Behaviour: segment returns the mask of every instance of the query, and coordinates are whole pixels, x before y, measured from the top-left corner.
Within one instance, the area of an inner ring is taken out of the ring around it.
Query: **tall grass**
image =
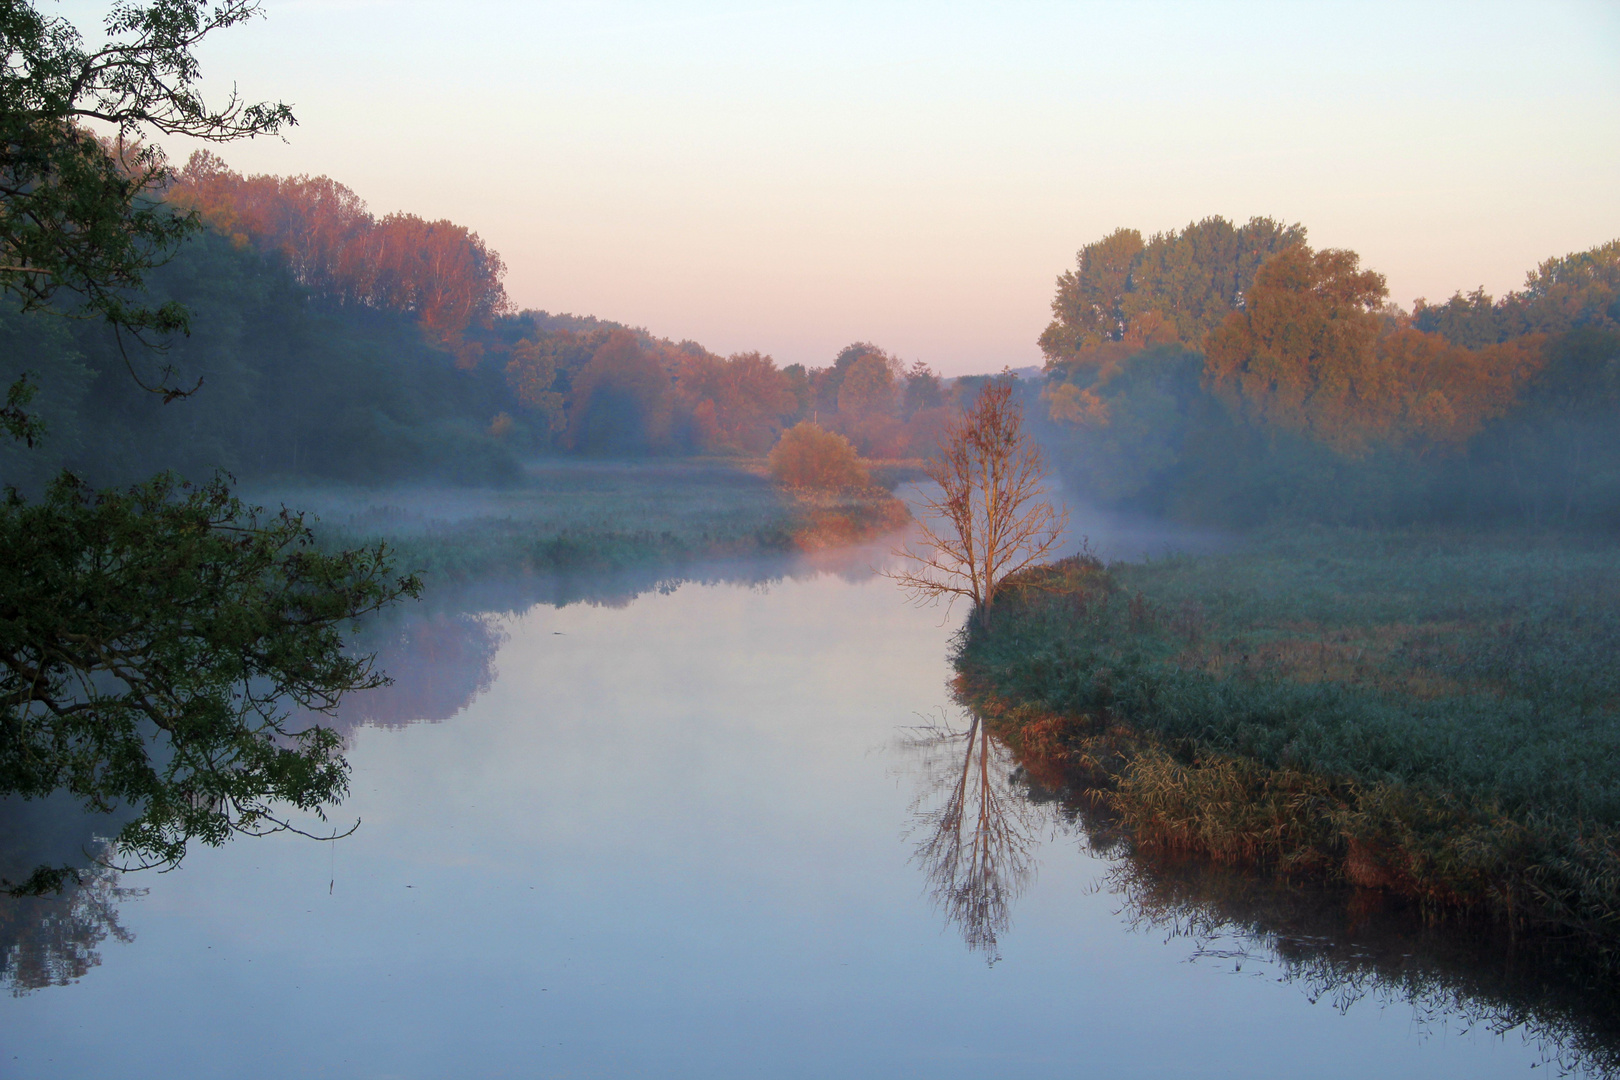
[[[1100,787],[1138,844],[1403,892],[1435,911],[1484,912],[1515,925],[1576,934],[1612,949],[1620,945],[1620,661],[1620,549],[1606,540],[1315,529],[1271,536],[1233,554],[1103,567],[1094,560],[1073,559],[1029,575],[966,634],[958,658],[964,697],[988,712],[1011,741]]]

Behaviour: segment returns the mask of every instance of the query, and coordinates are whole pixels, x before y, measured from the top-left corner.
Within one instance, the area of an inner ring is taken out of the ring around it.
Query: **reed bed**
[[[1343,882],[1409,897],[1435,917],[1487,917],[1518,931],[1577,937],[1620,959],[1620,654],[1620,549],[1602,538],[1313,530],[1261,538],[1238,553],[1104,567],[1094,559],[1075,558],[1026,575],[964,633],[957,658],[960,690],[1049,782],[1058,777],[1086,788],[1110,808],[1137,847]]]

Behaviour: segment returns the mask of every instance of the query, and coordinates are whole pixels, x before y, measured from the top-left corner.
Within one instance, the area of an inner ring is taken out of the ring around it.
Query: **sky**
[[[205,86],[291,103],[300,123],[286,137],[218,148],[238,171],[326,174],[354,189],[378,215],[398,210],[470,226],[505,259],[507,294],[517,307],[598,315],[725,353],[758,349],[785,363],[827,364],[844,344],[864,339],[950,375],[1036,364],[1056,279],[1083,245],[1123,225],[1153,233],[1216,214],[1238,222],[1260,214],[1306,225],[1314,247],[1349,247],[1388,278],[1394,301],[1516,288],[1539,261],[1620,238],[1620,3],[926,4],[537,3],[263,0],[264,18],[221,34],[201,49]],[[81,26],[96,26],[107,5],[69,0],[56,8]]]

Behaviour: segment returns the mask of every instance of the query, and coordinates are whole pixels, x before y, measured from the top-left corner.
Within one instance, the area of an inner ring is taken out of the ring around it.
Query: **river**
[[[1087,840],[1086,824],[1037,798],[998,748],[969,741],[972,723],[950,700],[948,651],[958,612],[914,607],[854,557],[837,566],[717,567],[693,580],[496,588],[408,615],[378,633],[401,683],[347,707],[353,793],[332,820],[360,828],[336,844],[282,836],[195,848],[177,872],[126,874],[68,916],[11,909],[10,997],[0,1006],[0,1075],[11,1077],[930,1077],[1507,1077],[1554,1071],[1569,1047],[1520,1025],[1499,1033],[1459,981],[1413,995],[1333,944],[1313,961],[1309,934],[1293,943],[1211,918],[1196,902]]]

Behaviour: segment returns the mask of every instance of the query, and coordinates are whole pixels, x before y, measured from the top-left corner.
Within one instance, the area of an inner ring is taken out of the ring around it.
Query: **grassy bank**
[[[958,658],[961,692],[1045,780],[1083,786],[1112,812],[1135,847],[1334,880],[1409,897],[1431,914],[1488,917],[1514,930],[1577,937],[1620,957],[1620,648],[1620,547],[1592,539],[1311,529],[1257,540],[1237,553],[1104,567],[1073,559],[1028,575],[965,634]]]
[[[661,461],[626,463],[557,462],[530,466],[521,483],[505,489],[289,487],[248,492],[252,500],[269,505],[285,504],[311,513],[321,544],[346,547],[383,538],[396,550],[401,568],[422,573],[429,581],[468,580],[495,574],[601,570],[803,550],[865,540],[901,526],[907,520],[904,507],[884,489],[797,495],[773,485],[747,462]]]

